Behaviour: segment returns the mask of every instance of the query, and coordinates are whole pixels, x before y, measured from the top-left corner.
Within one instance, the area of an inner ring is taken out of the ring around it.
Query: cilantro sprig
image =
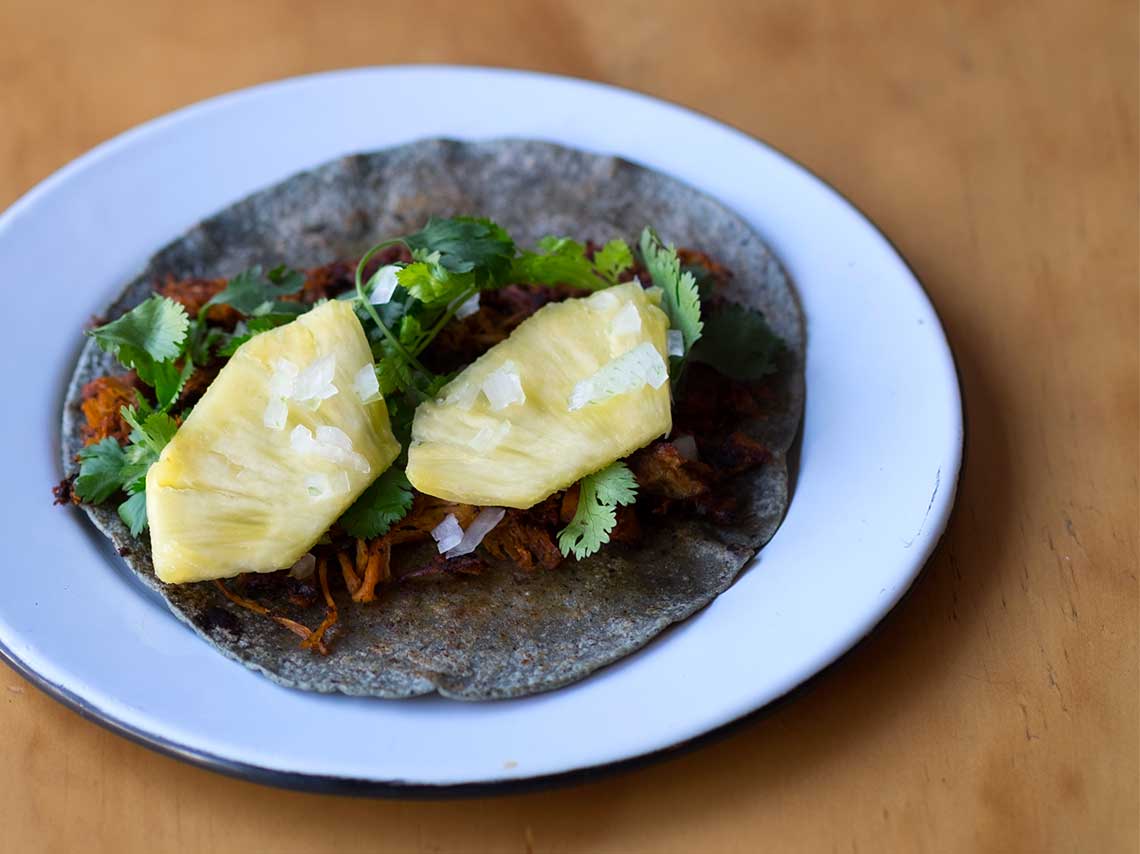
[[[366,252],[357,265],[352,298],[376,357],[377,376],[397,439],[406,449],[416,406],[435,395],[451,377],[433,374],[419,357],[467,301],[483,291],[515,283],[569,286],[589,291],[616,285],[636,262],[626,242],[617,239],[591,253],[585,245],[565,237],[545,236],[533,250],[520,250],[505,229],[485,218],[458,217],[431,220],[421,230],[378,243]],[[145,478],[148,470],[178,429],[170,414],[195,367],[229,355],[252,336],[292,321],[312,306],[291,298],[304,287],[304,274],[282,266],[265,271],[257,265],[237,275],[191,319],[179,302],[155,295],[121,317],[91,332],[97,343],[153,389],[154,406],[140,396],[138,406],[122,410],[133,430],[125,447],[111,437],[80,451],[76,493],[85,501],[98,504],[120,493],[119,515],[137,536],[146,526]],[[637,250],[653,284],[662,290],[662,306],[682,341],[682,356],[672,358],[671,373],[675,385],[688,360],[704,362],[734,379],[755,380],[773,371],[782,346],[760,313],[735,304],[722,304],[702,319],[700,282],[651,228],[643,229]],[[579,503],[574,517],[558,536],[560,551],[580,559],[596,552],[608,540],[616,524],[616,508],[636,501],[637,482],[627,465],[619,461],[579,481]],[[383,535],[410,511],[414,493],[406,475],[406,450],[393,466],[372,483],[338,521],[352,537],[368,538]],[[407,264],[386,265],[365,279],[365,270],[379,253],[396,244],[405,246],[413,259]],[[206,322],[210,307],[231,306],[242,318],[232,333]],[[394,275],[397,287],[387,302],[374,305],[370,299],[382,276]]]
[[[339,523],[350,536],[362,539],[368,539],[386,534],[392,525],[404,518],[412,506],[413,496],[412,488],[404,470],[404,465],[395,464],[387,470],[366,489],[340,518]]]
[[[616,525],[616,507],[631,505],[636,499],[638,485],[633,473],[624,462],[617,461],[603,469],[582,479],[579,483],[579,497],[576,511],[570,522],[558,535],[559,548],[564,556],[573,555],[580,560],[594,553],[604,544],[609,542],[610,535]]]
[[[548,236],[538,242],[538,252],[524,252],[513,261],[510,276],[513,281],[547,285],[568,284],[582,289],[595,290],[617,284],[621,275],[633,265],[633,256],[629,247],[623,240],[613,240],[597,251],[592,259],[587,257],[585,246],[568,238]]]
[[[176,432],[177,424],[167,413],[150,410],[124,407],[120,413],[132,428],[128,445],[122,447],[116,439],[109,437],[81,450],[78,455],[81,466],[75,485],[76,492],[82,500],[92,504],[100,504],[121,491],[129,497],[118,506],[119,515],[134,536],[138,536],[147,525],[145,492],[147,472]]]
[[[670,321],[670,327],[682,332],[685,356],[689,353],[697,341],[701,338],[703,330],[700,296],[696,280],[690,272],[682,270],[680,259],[673,246],[663,244],[660,238],[652,228],[646,227],[642,233],[639,244],[642,257],[654,285],[662,289],[662,305]]]
[[[193,362],[187,358],[180,367],[175,362],[183,353],[190,322],[185,310],[180,304],[165,297],[152,296],[116,320],[88,332],[102,350],[113,355],[124,367],[135,370],[140,380],[153,388],[160,409],[166,409],[176,400],[193,370]]]

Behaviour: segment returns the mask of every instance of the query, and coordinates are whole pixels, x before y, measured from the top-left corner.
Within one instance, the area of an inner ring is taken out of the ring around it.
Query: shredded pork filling
[[[480,574],[488,568],[487,560],[509,563],[522,572],[553,571],[565,560],[558,546],[558,531],[574,517],[578,499],[577,485],[526,510],[485,508],[449,503],[415,491],[411,511],[384,535],[367,540],[351,538],[335,527],[311,553],[316,572],[306,565],[307,575],[289,570],[213,582],[231,603],[273,621],[299,637],[302,648],[328,655],[340,625],[334,589],[343,589],[353,604],[382,601],[384,589],[432,576]],[[610,542],[637,544],[644,524],[669,512],[697,513],[721,523],[731,521],[736,509],[730,493],[717,487],[725,479],[764,464],[770,457],[766,448],[733,426],[762,413],[773,403],[773,387],[766,381],[748,383],[731,380],[702,365],[692,365],[675,404],[673,440],[663,438],[634,453],[627,461],[641,488],[640,506],[616,507],[617,523]],[[571,288],[519,284],[484,293],[475,311],[461,311],[423,356],[435,370],[453,370],[484,354],[545,303],[586,295]],[[89,444],[111,437],[125,443],[131,429],[119,412],[145,390],[129,375],[98,377],[83,388],[84,439]],[[354,263],[336,262],[307,272],[304,289],[294,298],[307,303],[337,296],[352,287]],[[165,280],[156,290],[196,313],[226,285],[225,280]],[[480,390],[503,408],[525,400],[508,371]],[[353,452],[336,436],[296,436],[304,450],[348,457]],[[702,266],[714,288],[725,283],[731,274],[704,253],[681,249],[682,261]],[[334,392],[327,366],[315,366],[301,396],[316,402]],[[276,613],[257,601],[258,592],[285,585],[294,614]],[[221,364],[203,366],[202,381],[185,389],[179,402],[188,408],[202,392]],[[240,318],[229,306],[207,308],[209,322],[231,330]],[[376,393],[374,373],[356,377],[353,392],[364,399]],[[408,258],[399,247],[374,258],[371,270]],[[311,629],[301,618],[321,605],[325,613]],[[640,318],[618,316],[620,329],[633,331]],[[57,499],[74,500],[67,481],[56,488]],[[435,538],[440,548],[425,559],[422,546]],[[625,277],[646,279],[643,269],[634,266]],[[288,371],[289,392],[296,395],[294,371]],[[463,546],[468,530],[478,539],[468,548]],[[320,493],[328,485],[314,482],[312,489]],[[265,414],[276,426],[277,412]]]

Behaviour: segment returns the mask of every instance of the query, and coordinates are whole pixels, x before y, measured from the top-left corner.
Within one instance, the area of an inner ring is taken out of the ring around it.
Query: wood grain
[[[713,746],[655,767],[574,789],[490,800],[442,803],[373,802],[285,793],[212,775],[148,752],[82,720],[5,670],[0,680],[0,851],[449,851],[1126,852],[1138,847],[1138,409],[1137,10],[1135,2],[816,2],[496,3],[146,3],[6,0],[0,9],[0,206],[98,142],[145,119],[210,95],[281,76],[361,64],[438,61],[507,65],[573,74],[643,90],[705,111],[787,150],[854,200],[893,238],[926,285],[948,328],[958,358],[968,416],[968,461],[951,530],[912,594],[877,633],[800,699]]]

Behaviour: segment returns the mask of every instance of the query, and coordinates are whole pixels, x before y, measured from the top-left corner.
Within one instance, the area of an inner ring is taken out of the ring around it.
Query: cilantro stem
[[[442,316],[433,326],[418,344],[414,351],[416,355],[422,352],[434,339],[448,322],[452,319],[459,308],[481,290],[473,284],[452,301]]]
[[[403,347],[397,338],[380,318],[371,301],[365,293],[363,286],[363,272],[368,262],[381,251],[394,245],[403,243],[402,239],[397,238],[375,245],[364,254],[358,263],[355,273],[355,284],[358,300],[398,354],[407,362],[420,372],[429,375],[430,373],[416,358]]]

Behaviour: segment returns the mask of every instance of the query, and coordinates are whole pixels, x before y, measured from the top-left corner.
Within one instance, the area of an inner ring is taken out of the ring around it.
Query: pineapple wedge
[[[633,282],[599,291],[590,297],[549,304],[522,323],[508,338],[491,349],[446,386],[438,399],[422,404],[415,413],[407,472],[410,481],[421,492],[455,502],[526,509],[671,430],[670,390],[667,380],[667,317],[659,307],[660,293]]]
[[[349,303],[333,300],[310,311],[289,324],[255,336],[236,351],[146,475],[146,499],[155,574],[164,582],[179,583],[229,577],[245,572],[264,572],[289,567],[308,551],[364,489],[390,465],[400,451],[390,428],[386,405],[378,394],[369,394],[365,380],[374,362],[362,328]]]

